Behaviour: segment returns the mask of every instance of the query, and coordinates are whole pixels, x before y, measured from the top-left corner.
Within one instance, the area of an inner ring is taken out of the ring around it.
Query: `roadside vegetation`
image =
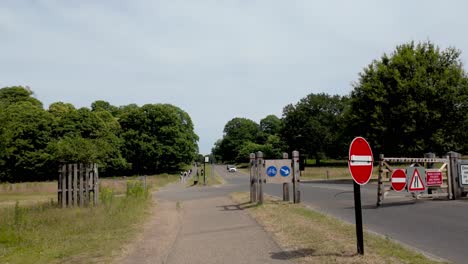
[[[281,118],[270,114],[258,122],[242,117],[235,117],[225,124],[223,137],[214,144],[212,152],[217,161],[228,163],[239,163],[248,162],[250,153],[262,151],[267,159],[279,159],[284,151],[290,154],[295,149],[300,152],[302,161],[315,160],[315,165],[320,166],[322,161],[331,159],[342,160],[348,156],[349,144],[354,137],[359,136],[366,138],[371,146],[375,157],[381,154],[388,156],[422,157],[424,153],[431,152],[443,157],[449,150],[464,154],[468,154],[468,114],[468,77],[461,59],[461,51],[454,48],[441,49],[430,41],[420,43],[408,42],[396,47],[392,53],[383,55],[366,65],[352,85],[350,95],[331,95],[324,93],[313,93],[306,95],[297,102],[284,106]]]
[[[307,208],[302,205],[282,201],[270,196],[265,196],[264,204],[260,206],[249,203],[249,193],[233,193],[230,197],[258,221],[272,236],[285,252],[283,258],[289,259],[298,263],[384,263],[428,264],[441,262],[431,259],[400,244],[387,238],[365,232],[365,256],[356,255],[356,242],[354,225],[348,224],[331,217],[322,214]]]
[[[9,192],[0,189],[0,218],[0,263],[94,263],[108,262],[120,254],[122,247],[140,232],[139,226],[148,217],[152,203],[149,190],[154,190],[171,182],[178,181],[178,175],[164,175],[147,176],[147,187],[145,191],[143,177],[137,177],[109,179],[101,181],[100,203],[98,207],[80,208],[58,208],[55,197],[48,200],[54,193],[46,192],[41,196],[30,196],[33,200],[27,199],[19,200],[12,205],[4,201],[10,201],[12,196],[25,196],[34,189],[49,190],[52,184],[56,189],[56,183],[39,183],[21,184],[1,185]]]
[[[118,107],[101,100],[93,102],[90,107],[77,108],[70,103],[56,102],[45,108],[28,87],[15,86],[0,88],[0,182],[22,182],[56,180],[59,163],[98,163],[100,176],[157,174],[174,172],[191,163],[197,156],[198,148],[197,143],[198,137],[195,133],[190,115],[176,106],[168,104],[148,104],[141,106],[133,104]]]
[[[215,169],[213,176],[212,178],[211,173],[211,165],[207,165],[206,168],[206,185],[209,186],[213,186],[223,184],[225,183],[224,179],[220,176],[218,174]],[[203,185],[204,183],[204,179],[202,173],[201,175],[201,170],[204,168],[202,164],[198,169],[199,177],[195,174],[192,177],[188,182],[187,185],[190,186],[194,186],[196,181],[198,181],[198,185]]]

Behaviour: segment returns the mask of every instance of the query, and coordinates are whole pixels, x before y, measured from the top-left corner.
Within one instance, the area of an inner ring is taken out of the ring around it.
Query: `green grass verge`
[[[287,257],[301,263],[396,263],[421,264],[442,263],[430,259],[392,240],[373,234],[365,232],[365,256],[356,255],[355,225],[348,224],[331,217],[322,214],[307,208],[302,205],[283,202],[275,198],[267,196],[262,206],[257,206],[249,203],[249,193],[234,193],[230,196],[243,208],[247,210],[273,237],[284,250]]]
[[[207,165],[205,166],[206,170],[206,184],[207,186],[211,186],[223,184],[225,183],[224,179],[218,175],[218,174],[215,170],[212,178],[211,169],[211,165]],[[201,174],[198,178],[196,174],[187,182],[187,186],[194,186],[196,181],[198,181],[198,185],[203,185],[204,183],[204,178]],[[198,168],[199,173],[204,167],[202,166]]]
[[[142,181],[136,180],[126,181],[126,194],[117,196],[114,189],[106,187],[101,188],[101,202],[99,206],[87,208],[58,208],[55,202],[40,203],[33,205],[17,205],[0,209],[0,263],[84,263],[109,262],[116,256],[120,254],[121,247],[130,241],[139,231],[139,225],[149,216],[152,200],[142,186]],[[175,181],[179,178],[173,175],[149,176],[146,183],[153,188],[157,188],[171,182]]]

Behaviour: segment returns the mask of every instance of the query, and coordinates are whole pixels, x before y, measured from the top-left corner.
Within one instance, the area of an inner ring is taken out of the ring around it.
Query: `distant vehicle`
[[[237,170],[235,166],[233,165],[227,165],[227,170],[230,172],[236,172]]]

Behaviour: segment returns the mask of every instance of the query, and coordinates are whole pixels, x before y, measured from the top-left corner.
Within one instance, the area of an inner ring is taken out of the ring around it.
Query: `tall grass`
[[[59,208],[55,202],[45,202],[30,206],[20,206],[17,202],[15,206],[0,209],[0,263],[83,263],[108,262],[115,256],[119,254],[121,247],[131,239],[138,230],[138,224],[143,222],[148,213],[152,203],[149,195],[149,191],[145,189],[141,181],[127,181],[126,196],[117,195],[113,189],[106,187],[101,187],[100,194],[100,205],[96,207],[84,208]],[[161,186],[171,181],[177,180],[177,176],[163,176],[160,181],[153,179],[153,187]]]

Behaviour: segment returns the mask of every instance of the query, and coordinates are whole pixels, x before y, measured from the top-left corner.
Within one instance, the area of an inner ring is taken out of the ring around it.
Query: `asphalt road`
[[[376,207],[376,195],[377,185],[369,184],[361,188],[364,228],[399,241],[407,245],[430,255],[451,261],[455,263],[468,263],[468,200],[458,200],[454,201],[442,200],[415,200],[410,197],[398,196],[387,198],[382,206]],[[354,210],[353,187],[352,183],[335,184],[331,183],[302,183],[301,188],[301,201],[315,209],[350,223],[354,223]],[[227,190],[236,191],[248,191],[249,176],[240,172],[232,173],[227,172],[225,166],[218,166],[217,170],[220,175],[227,180]],[[268,184],[264,189],[268,194],[282,197],[282,185]]]

